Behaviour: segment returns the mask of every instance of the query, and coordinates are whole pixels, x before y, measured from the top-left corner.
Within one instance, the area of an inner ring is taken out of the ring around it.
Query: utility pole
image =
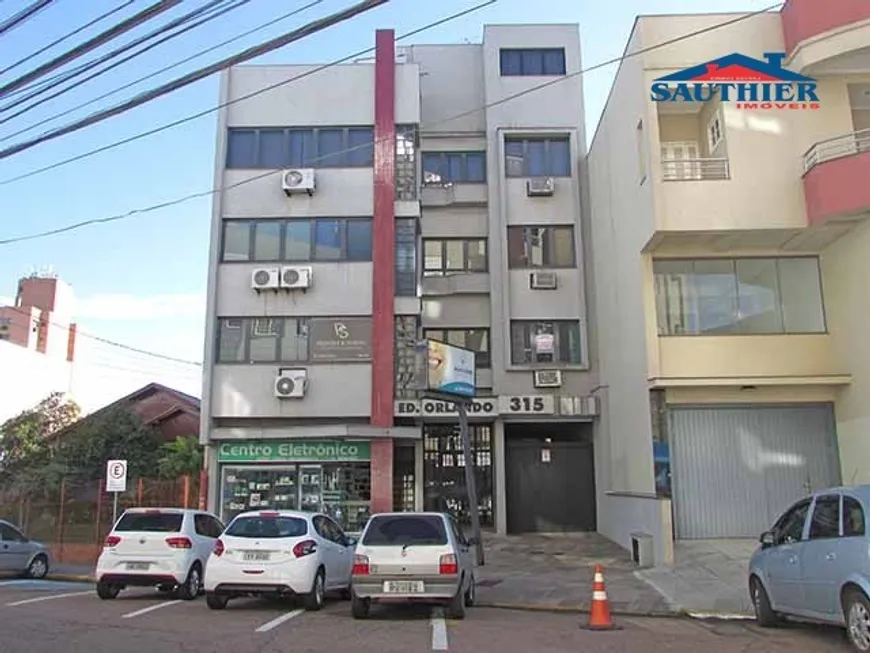
[[[475,541],[477,565],[482,567],[485,563],[483,542],[480,525],[479,508],[476,487],[476,481],[474,471],[476,462],[471,447],[466,402],[459,400],[455,402],[459,418],[460,434],[463,451],[466,490],[472,527],[472,536]]]

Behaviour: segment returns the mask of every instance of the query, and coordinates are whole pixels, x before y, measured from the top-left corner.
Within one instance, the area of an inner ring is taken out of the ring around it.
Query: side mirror
[[[346,536],[346,547],[350,547],[355,546],[358,542],[359,541],[355,538],[350,536]]]
[[[765,548],[773,546],[775,542],[773,533],[769,531],[765,531],[759,538],[759,541],[764,549]]]

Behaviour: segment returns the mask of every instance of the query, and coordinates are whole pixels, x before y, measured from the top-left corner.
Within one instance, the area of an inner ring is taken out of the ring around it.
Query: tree
[[[62,393],[52,393],[35,406],[8,420],[0,426],[0,487],[28,493],[58,483],[61,472],[53,462],[51,436],[78,420],[80,413],[79,407]]]
[[[59,439],[55,461],[64,469],[69,477],[77,481],[94,481],[104,477],[106,462],[112,459],[123,459],[128,461],[128,475],[133,478],[150,476],[154,473],[160,454],[160,440],[155,430],[142,422],[136,414],[124,407],[115,407],[91,415],[74,426]]]
[[[158,469],[160,477],[166,479],[173,479],[188,475],[197,475],[203,467],[203,452],[196,436],[181,436],[170,442],[163,445],[163,455],[158,462]]]

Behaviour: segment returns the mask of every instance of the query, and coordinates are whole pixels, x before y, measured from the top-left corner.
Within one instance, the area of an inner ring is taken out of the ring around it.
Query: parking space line
[[[262,625],[255,629],[255,632],[267,632],[305,612],[303,609],[297,609],[282,615]]]
[[[33,603],[69,597],[90,595],[94,592],[91,591],[84,592],[76,592],[45,596],[17,601],[5,604],[8,607],[13,607]]]
[[[145,614],[162,608],[171,606],[183,602],[180,600],[174,600],[172,601],[167,601],[122,615],[122,618],[126,619],[131,618]]]
[[[432,633],[432,651],[448,651],[448,643],[447,626],[443,614],[440,610],[434,611],[430,621]]]

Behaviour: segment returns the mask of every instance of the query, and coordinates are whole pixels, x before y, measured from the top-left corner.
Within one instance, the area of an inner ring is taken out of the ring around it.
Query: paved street
[[[176,653],[232,651],[236,653],[276,653],[289,650],[317,652],[343,650],[365,653],[444,651],[469,652],[483,651],[621,653],[657,651],[672,653],[694,653],[704,649],[724,653],[738,653],[746,650],[790,653],[849,652],[839,630],[796,625],[779,630],[762,630],[750,622],[717,622],[670,618],[618,618],[619,632],[594,633],[578,628],[584,616],[472,608],[463,622],[446,622],[428,609],[380,608],[366,622],[351,619],[347,602],[334,600],[320,613],[305,613],[292,604],[254,600],[237,600],[224,612],[209,611],[203,600],[180,602],[165,599],[152,591],[128,591],[115,601],[99,601],[90,585],[41,581],[0,581],[0,649],[5,653],[114,653],[118,651]]]

